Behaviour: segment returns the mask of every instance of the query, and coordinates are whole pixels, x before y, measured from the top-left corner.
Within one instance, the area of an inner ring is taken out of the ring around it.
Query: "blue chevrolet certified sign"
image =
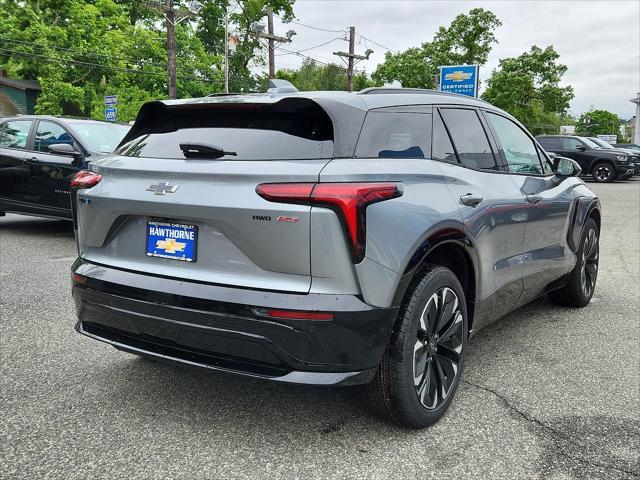
[[[459,66],[440,66],[440,79],[439,90],[445,92],[461,94],[473,97],[477,97],[478,89],[478,65],[463,65]]]

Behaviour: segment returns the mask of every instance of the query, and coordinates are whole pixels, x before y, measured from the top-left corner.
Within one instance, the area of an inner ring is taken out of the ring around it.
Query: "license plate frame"
[[[184,223],[164,220],[148,220],[146,224],[145,256],[152,257],[195,263],[197,255],[198,231],[198,226],[193,224]],[[169,242],[163,244],[159,242]]]

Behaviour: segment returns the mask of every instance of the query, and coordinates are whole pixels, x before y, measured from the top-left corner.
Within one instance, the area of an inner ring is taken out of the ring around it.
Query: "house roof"
[[[4,85],[18,89],[23,90],[35,90],[40,91],[41,87],[38,81],[34,80],[13,79],[4,77],[0,77],[0,85]]]

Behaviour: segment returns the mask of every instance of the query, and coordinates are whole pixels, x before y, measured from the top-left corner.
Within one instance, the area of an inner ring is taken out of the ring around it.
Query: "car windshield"
[[[582,137],[582,139],[590,148],[601,149],[601,147],[597,144],[588,138],[584,137]]]
[[[594,143],[595,143],[602,148],[606,149],[610,149],[614,148],[614,147],[610,145],[610,144],[603,140],[598,138],[588,138]]]
[[[97,122],[69,122],[73,127],[79,138],[86,147],[93,151],[101,153],[112,153],[129,130],[130,126],[126,125]]]

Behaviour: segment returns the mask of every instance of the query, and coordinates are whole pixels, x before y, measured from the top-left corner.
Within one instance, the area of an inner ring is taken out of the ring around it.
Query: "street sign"
[[[116,105],[117,103],[117,96],[115,95],[108,95],[106,96],[105,97],[105,105],[109,106],[112,105]]]
[[[106,121],[112,122],[116,122],[116,117],[117,111],[116,107],[110,106],[108,106],[105,110],[105,117]]]
[[[458,66],[440,66],[440,75],[439,90],[445,92],[462,94],[473,97],[477,97],[478,93],[478,65],[460,65]]]

